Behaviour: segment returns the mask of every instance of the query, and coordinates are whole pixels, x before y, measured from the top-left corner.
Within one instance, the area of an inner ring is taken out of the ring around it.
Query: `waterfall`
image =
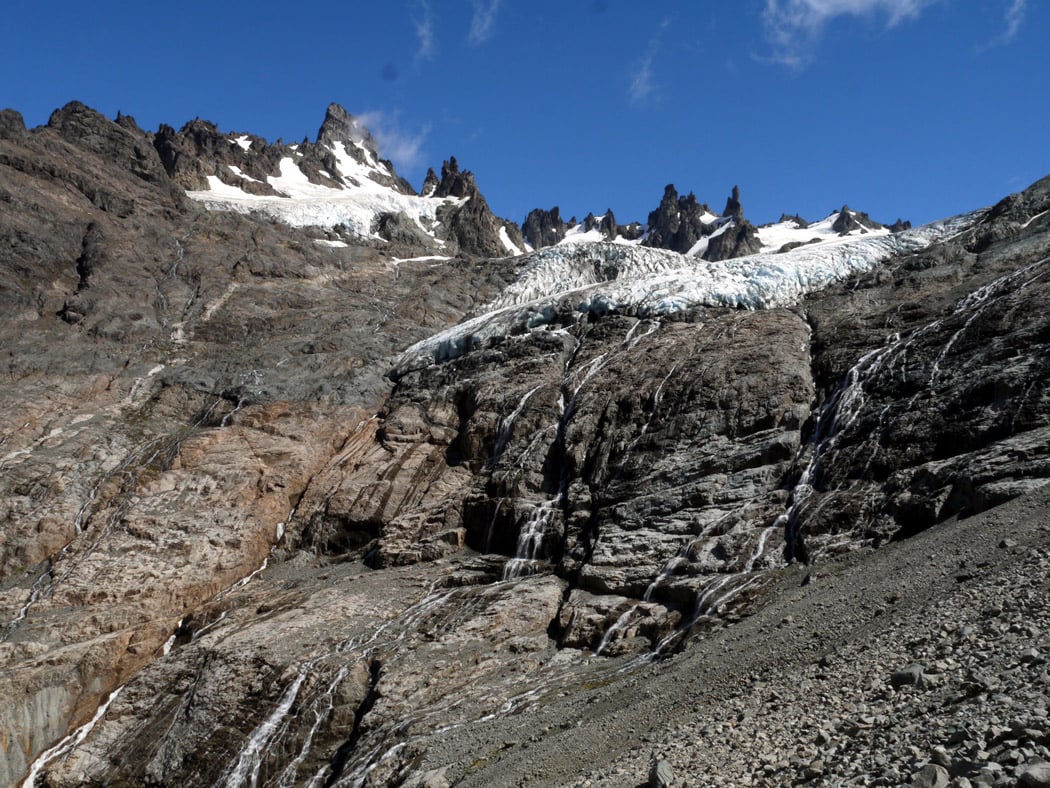
[[[36,780],[42,770],[59,758],[68,756],[82,743],[106,713],[111,704],[122,690],[124,686],[116,688],[97,709],[92,719],[61,740],[57,744],[40,754],[31,765],[25,778],[22,783],[21,788],[36,788]]]
[[[959,328],[952,333],[932,362],[926,388],[914,394],[907,404],[909,409],[924,390],[933,390],[941,373],[940,366],[960,337],[982,312],[1006,295],[1025,288],[1045,275],[1045,270],[1029,277],[1032,271],[1050,261],[1049,256],[1018,270],[1004,275],[975,290],[957,302],[949,315],[939,318],[912,331],[906,336],[896,333],[889,335],[882,346],[863,355],[850,369],[832,397],[820,412],[811,442],[800,450],[797,460],[807,448],[810,452],[809,460],[791,491],[791,503],[787,511],[780,515],[774,525],[784,529],[788,560],[799,558],[800,515],[804,506],[815,491],[814,484],[824,459],[837,449],[842,434],[857,421],[867,403],[865,385],[882,372],[891,372],[898,361],[903,365],[908,349],[959,315],[970,313]],[[875,439],[875,444],[864,466],[864,472],[868,469],[878,450],[878,428],[864,440]],[[893,403],[883,408],[877,417],[880,429]]]
[[[555,510],[561,502],[562,497],[560,493],[554,498],[534,506],[528,520],[522,527],[518,535],[516,556],[505,564],[503,580],[509,580],[535,573],[537,563],[546,531]]]
[[[521,413],[530,399],[544,384],[540,384],[529,390],[522,396],[517,405],[511,413],[505,417],[501,418],[499,423],[496,442],[492,457],[488,465],[489,469],[494,467],[506,449],[510,439],[515,421]]]
[[[256,788],[264,753],[296,699],[300,689],[307,676],[306,669],[309,663],[301,668],[295,679],[286,689],[276,707],[252,733],[235,762],[220,779],[225,788],[237,788],[246,785]]]
[[[595,656],[600,656],[611,641],[616,632],[625,628],[627,624],[634,615],[640,609],[640,604],[635,604],[619,616],[616,622],[605,632],[601,641],[595,652]]]

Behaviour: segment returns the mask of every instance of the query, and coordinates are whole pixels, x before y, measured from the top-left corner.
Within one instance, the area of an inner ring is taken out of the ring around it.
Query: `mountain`
[[[604,241],[626,245],[640,245],[677,252],[683,255],[716,262],[771,251],[785,252],[805,244],[822,244],[847,236],[894,233],[911,228],[911,224],[899,219],[892,225],[886,226],[872,220],[865,213],[854,211],[845,206],[818,222],[810,223],[798,216],[783,216],[777,223],[755,227],[744,216],[739,187],[735,186],[721,214],[715,214],[707,204],[699,203],[693,192],[681,198],[674,185],[669,183],[657,208],[649,214],[647,224],[618,225],[611,208],[599,217],[590,214],[580,223],[574,218],[564,221],[557,206],[549,210],[535,209],[528,214],[521,228],[525,248],[529,250],[558,245]]]
[[[493,215],[473,176],[450,157],[417,194],[383,158],[367,128],[332,104],[315,139],[288,146],[198,120],[152,132],[72,103],[32,130],[13,109],[0,112],[0,343],[4,356],[0,441],[0,783],[32,785],[640,785],[658,755],[688,784],[1034,784],[1050,759],[1046,659],[1050,621],[1050,398],[1048,394],[1050,177],[989,207],[921,227],[883,226],[845,206],[812,224],[795,215],[763,228],[748,223],[737,188],[720,214],[670,186],[646,224],[618,224],[612,212],[566,223],[558,210],[532,212],[521,229]]]

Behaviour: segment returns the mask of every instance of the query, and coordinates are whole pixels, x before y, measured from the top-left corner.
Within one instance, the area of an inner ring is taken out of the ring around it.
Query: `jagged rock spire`
[[[361,121],[337,103],[332,103],[327,107],[326,115],[318,132],[317,143],[330,145],[335,142],[349,142],[362,144],[378,159],[379,154],[377,142],[368,129]]]
[[[738,222],[744,219],[744,213],[740,198],[740,193],[739,186],[734,185],[731,195],[727,200],[725,208],[722,213],[722,216],[731,218]]]

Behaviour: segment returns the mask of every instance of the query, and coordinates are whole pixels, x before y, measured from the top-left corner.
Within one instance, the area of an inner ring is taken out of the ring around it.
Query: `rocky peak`
[[[486,200],[479,190],[472,172],[460,169],[457,159],[451,155],[442,165],[440,181],[436,177],[431,169],[428,173],[424,186],[424,195],[438,198],[467,198],[467,202],[446,214],[443,220],[448,228],[448,237],[456,242],[460,253],[481,257],[497,257],[506,254],[506,250],[500,238],[500,229],[505,223],[493,214]],[[428,195],[428,184],[433,187],[432,192]]]
[[[846,235],[855,230],[861,229],[865,231],[870,230],[882,229],[883,225],[870,219],[870,217],[865,213],[850,210],[848,205],[843,205],[837,217],[832,225],[832,229],[840,235]]]
[[[19,112],[13,109],[4,109],[0,111],[0,138],[13,139],[18,139],[26,135],[26,129],[23,117]]]
[[[559,206],[554,206],[550,210],[536,209],[530,211],[522,225],[522,232],[524,239],[532,248],[537,249],[558,244],[565,236],[568,226],[561,216]]]
[[[319,145],[331,145],[336,142],[360,144],[370,151],[378,161],[379,157],[378,144],[370,132],[361,121],[337,103],[331,103],[327,108],[325,117],[318,132],[317,141]]]
[[[135,126],[132,130],[109,119],[78,101],[74,101],[51,113],[47,126],[69,143],[120,164],[144,180],[154,183],[163,183],[167,181],[166,173],[144,133]]]
[[[279,162],[284,153],[283,146],[270,146],[263,139],[249,135],[225,134],[212,122],[197,117],[177,131],[169,125],[161,124],[153,139],[153,145],[168,175],[186,190],[203,190],[208,188],[207,176],[214,176],[247,192],[272,195],[277,193],[266,183],[267,176],[279,172]],[[230,139],[243,136],[250,136],[251,144],[248,150]],[[231,165],[255,180],[244,179],[234,176]]]
[[[441,170],[441,177],[433,194],[436,197],[450,197],[459,198],[480,196],[473,173],[465,170],[461,171],[456,158],[452,156],[447,160],[443,162]]]
[[[722,213],[722,216],[731,218],[737,221],[743,220],[744,216],[743,208],[740,199],[740,191],[738,186],[734,185],[730,196],[727,200],[726,205]]]
[[[678,196],[677,190],[673,184],[667,184],[665,190],[657,209],[649,213],[648,222],[650,234],[647,245],[659,248],[672,248],[673,240],[678,231],[679,223]]]
[[[789,215],[783,212],[777,223],[781,223],[790,222],[795,224],[799,229],[805,229],[809,227],[809,222],[797,214],[793,215]]]
[[[440,180],[432,168],[428,168],[421,191],[421,195],[425,197],[429,197],[434,195],[440,183]]]
[[[680,198],[673,184],[668,184],[665,188],[664,194],[657,209],[649,214],[649,237],[645,243],[649,246],[668,249],[684,253],[689,251],[701,237],[709,234],[715,227],[711,224],[705,224],[704,217],[711,212],[706,204],[700,203],[692,192]]]

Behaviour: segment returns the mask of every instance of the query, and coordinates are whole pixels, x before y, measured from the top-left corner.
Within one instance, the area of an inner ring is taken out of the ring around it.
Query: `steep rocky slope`
[[[0,608],[3,612],[0,781],[32,784],[417,785],[565,784],[591,771],[594,784],[638,785],[654,744],[685,769],[716,769],[728,784],[908,775],[922,767],[918,753],[869,764],[830,731],[851,709],[832,698],[808,742],[790,741],[790,724],[770,728],[764,753],[729,769],[748,726],[774,700],[793,714],[806,698],[767,690],[805,664],[808,681],[840,681],[834,698],[894,706],[887,741],[922,709],[879,685],[858,701],[853,678],[880,679],[905,649],[813,667],[832,648],[861,651],[873,638],[918,637],[924,615],[969,616],[986,592],[1031,583],[1024,610],[1035,609],[1045,593],[1044,485],[1050,476],[1047,376],[1050,180],[967,217],[892,236],[872,233],[714,264],[655,249],[595,244],[500,258],[521,240],[492,220],[474,181],[451,160],[413,196],[349,116],[334,109],[300,158],[344,180],[352,164],[321,159],[360,142],[357,164],[390,177],[373,187],[419,200],[450,200],[441,232],[393,214],[375,224],[380,240],[201,198],[200,180],[244,173],[274,202],[289,154],[249,135],[225,135],[203,121],[149,135],[126,116],[112,122],[77,104],[30,132],[10,110],[0,117],[0,174],[4,374],[0,423]],[[912,654],[941,676],[1007,644],[1000,629],[972,638],[944,628],[945,653]],[[996,779],[1013,779],[1046,743],[1028,734]],[[972,763],[1007,739],[973,730]],[[875,620],[871,600],[897,594],[901,615]],[[922,561],[954,550],[964,581]],[[1006,706],[994,700],[977,708],[989,725],[1008,726]],[[911,572],[895,592],[894,560]],[[1039,633],[1015,639],[1040,651]]]

